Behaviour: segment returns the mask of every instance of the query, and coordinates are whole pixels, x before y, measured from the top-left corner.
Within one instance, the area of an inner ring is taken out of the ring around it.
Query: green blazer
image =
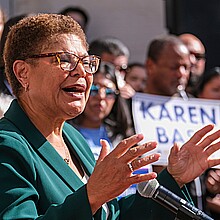
[[[105,213],[101,208],[93,217],[87,195],[86,187],[50,144],[29,119],[16,100],[14,100],[5,115],[0,121],[0,196],[1,200],[0,205],[0,219],[8,219],[13,220],[18,219],[22,219],[75,220],[105,219]],[[165,219],[173,219],[176,217],[167,210],[150,199],[142,198],[138,193],[124,198],[119,201],[115,199],[107,203],[110,211],[108,219],[124,219],[128,220],[132,219],[137,220],[142,219],[146,220],[156,219],[154,220]],[[95,165],[95,161],[92,153],[84,138],[70,125],[65,123],[63,130],[63,134],[68,140],[72,148],[70,149],[78,158],[88,176],[90,176]],[[158,180],[161,184],[168,188],[180,196],[184,197],[179,187],[166,170],[159,175]]]

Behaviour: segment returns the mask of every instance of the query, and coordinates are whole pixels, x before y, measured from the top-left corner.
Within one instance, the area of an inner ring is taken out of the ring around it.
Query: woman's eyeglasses
[[[34,55],[33,55],[29,58],[33,58],[50,57],[55,56],[62,70],[70,72],[74,70],[77,66],[79,62],[81,62],[84,68],[85,72],[92,74],[94,74],[98,69],[100,61],[100,57],[94,55],[90,55],[82,57],[80,57],[72,53],[68,52],[56,52],[54,53],[49,53]]]
[[[100,94],[101,91],[104,91],[106,96],[106,98],[115,98],[119,93],[116,89],[116,91],[110,88],[105,87],[101,87],[97,85],[94,85],[94,83],[91,87],[90,92],[90,96],[95,96],[99,94]]]

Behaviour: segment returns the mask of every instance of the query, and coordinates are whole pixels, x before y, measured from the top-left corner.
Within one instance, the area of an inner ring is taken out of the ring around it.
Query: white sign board
[[[181,144],[185,143],[194,133],[205,125],[210,124],[215,124],[215,130],[220,128],[220,101],[210,100],[204,99],[190,98],[189,101],[185,101],[181,98],[177,97],[169,97],[152,95],[141,93],[137,93],[132,100],[132,109],[134,122],[136,133],[142,133],[145,137],[142,143],[148,141],[158,141],[158,148],[153,152],[157,152],[161,153],[161,159],[154,164],[161,165],[167,165],[167,161],[170,149],[173,145],[174,142]],[[215,157],[220,157],[220,154],[215,154]]]

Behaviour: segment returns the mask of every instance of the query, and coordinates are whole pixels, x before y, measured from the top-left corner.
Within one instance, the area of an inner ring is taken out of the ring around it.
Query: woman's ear
[[[25,90],[26,91],[29,85],[29,67],[28,63],[24,62],[26,61],[20,60],[16,60],[13,65],[13,70],[15,75],[17,79],[21,84],[22,86]]]

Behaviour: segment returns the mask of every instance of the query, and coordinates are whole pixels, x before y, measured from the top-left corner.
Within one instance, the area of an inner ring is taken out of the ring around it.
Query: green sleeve
[[[40,188],[39,179],[39,173],[36,172],[34,162],[25,144],[13,138],[6,140],[4,135],[1,135],[0,140],[0,196],[1,200],[0,205],[0,219],[27,219],[64,220],[71,220],[75,219],[86,220],[92,220],[93,218],[87,194],[86,185],[83,186],[74,192],[62,192],[68,194],[62,202],[63,197],[59,187],[54,184],[48,182],[48,186],[50,186],[45,193]],[[52,193],[57,194],[56,196],[60,198],[61,203],[53,203],[44,207],[39,205],[41,200],[41,204],[45,204],[43,196],[50,191],[50,187]],[[42,210],[46,208],[46,213]]]

